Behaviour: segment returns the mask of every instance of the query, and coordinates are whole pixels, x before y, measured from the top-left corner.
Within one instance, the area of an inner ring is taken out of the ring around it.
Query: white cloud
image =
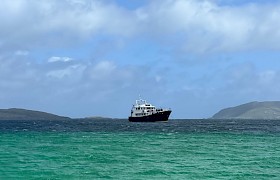
[[[49,63],[56,62],[68,62],[74,60],[72,58],[68,57],[62,57],[52,56],[54,57],[50,57],[48,60]]]
[[[73,78],[73,79],[78,76],[80,78],[84,72],[84,71],[86,68],[87,67],[81,64],[74,64],[76,65],[72,65],[65,68],[56,70],[52,70],[46,73],[47,78],[48,77],[51,77],[60,79],[65,78]]]
[[[15,55],[20,56],[25,56],[29,55],[29,51],[23,50],[19,50],[15,52]]]
[[[48,0],[36,1],[18,0],[12,1],[6,0],[1,1],[0,14],[0,26],[1,24],[0,37],[2,40],[2,44],[12,46],[22,46],[35,47],[39,46],[60,45],[67,46],[89,38],[98,34],[107,35],[116,35],[122,37],[136,37],[140,35],[148,36],[154,40],[166,41],[164,43],[172,43],[175,35],[177,39],[174,45],[186,51],[196,53],[218,51],[235,51],[252,49],[257,48],[280,49],[280,26],[278,22],[280,15],[279,9],[280,3],[254,4],[244,4],[240,6],[222,6],[210,0],[201,1],[191,0],[171,0],[154,1],[135,10],[128,10],[116,4],[99,1],[89,1],[85,0],[73,1],[62,1]],[[10,33],[11,29],[16,29],[15,33]]]
[[[96,64],[96,65],[92,67],[90,74],[91,74],[91,78],[94,79],[100,79],[109,78],[114,76],[114,71],[116,70],[116,66],[113,62],[107,61],[100,61],[100,62]]]
[[[262,5],[264,4],[251,4],[240,6],[220,6],[212,1],[198,1],[190,0],[188,1],[180,0],[174,1],[157,1],[151,9],[146,9],[146,13],[150,18],[150,23],[154,28],[162,36],[165,34],[179,33],[182,39],[183,47],[186,51],[193,52],[231,51],[246,50],[254,48],[280,48],[280,43],[276,43],[275,39],[279,40],[280,29],[276,20],[280,18],[279,10],[280,4]]]
[[[64,46],[74,45],[83,40],[85,40],[99,33],[114,34],[124,36],[129,36],[137,30],[132,14],[124,9],[113,4],[105,4],[105,2],[99,1],[70,1],[64,0],[60,1],[52,0],[33,1],[23,0],[17,0],[13,1],[6,0],[1,1],[0,14],[0,23],[1,27],[0,32],[0,39],[2,39],[4,44],[9,47],[16,46],[31,48],[37,47]],[[10,32],[14,29],[13,33]]]
[[[278,82],[280,79],[280,71],[275,69],[270,69],[258,70],[255,64],[249,63],[243,63],[239,64],[235,64],[224,70],[224,71],[221,75],[226,81],[219,81],[219,87],[216,87],[216,93],[224,92],[225,93],[232,93],[236,99],[243,99],[260,100],[279,97],[279,93],[278,90],[280,86]],[[230,100],[233,98],[229,95],[228,99]]]

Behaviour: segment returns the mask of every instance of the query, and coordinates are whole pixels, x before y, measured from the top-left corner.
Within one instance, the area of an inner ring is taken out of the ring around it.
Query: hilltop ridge
[[[39,111],[29,110],[17,108],[12,108],[8,109],[0,109],[0,120],[65,120],[70,119],[72,118],[61,116],[60,116],[49,113]]]
[[[254,101],[256,102],[252,102],[233,107],[226,108],[221,110],[217,113],[212,116],[213,119],[280,119],[280,101],[270,101],[260,102]]]

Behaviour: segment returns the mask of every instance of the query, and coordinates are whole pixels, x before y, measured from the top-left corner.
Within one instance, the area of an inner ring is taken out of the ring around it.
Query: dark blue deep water
[[[209,133],[248,133],[255,134],[276,133],[280,133],[280,120],[215,120],[211,119],[193,120],[169,120],[169,122],[143,123],[135,123],[129,122],[125,119],[122,120],[120,119],[113,120],[109,119],[93,120],[87,119],[79,119],[75,120],[54,121],[52,120],[46,121],[19,121],[0,121],[0,132],[13,132],[26,131],[49,132],[115,132],[113,133],[122,132],[136,132],[159,133],[196,133],[200,132]]]
[[[280,179],[280,121],[269,120],[171,120],[166,123],[131,123],[126,120],[92,120],[83,119],[79,120],[53,121],[0,121],[0,179]]]

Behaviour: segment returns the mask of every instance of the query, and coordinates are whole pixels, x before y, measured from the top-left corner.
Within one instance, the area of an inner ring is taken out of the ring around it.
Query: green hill
[[[69,119],[71,118],[56,115],[44,112],[29,110],[13,108],[9,109],[0,109],[0,120],[64,120]]]
[[[280,101],[268,101],[264,102],[252,102],[234,107],[227,108],[222,110],[215,114],[212,118],[215,119],[280,119]]]

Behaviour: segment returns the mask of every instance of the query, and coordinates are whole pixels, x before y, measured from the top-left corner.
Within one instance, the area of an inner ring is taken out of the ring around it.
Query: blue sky
[[[280,101],[280,22],[280,1],[243,0],[157,0],[153,1],[143,0],[126,1],[122,0],[40,0],[2,0],[0,8],[0,108],[9,108],[13,107],[39,110],[65,116],[76,117],[102,116],[120,118],[125,118],[129,115],[131,106],[140,95],[156,106],[173,108],[171,118],[208,118],[221,109],[253,101]]]

